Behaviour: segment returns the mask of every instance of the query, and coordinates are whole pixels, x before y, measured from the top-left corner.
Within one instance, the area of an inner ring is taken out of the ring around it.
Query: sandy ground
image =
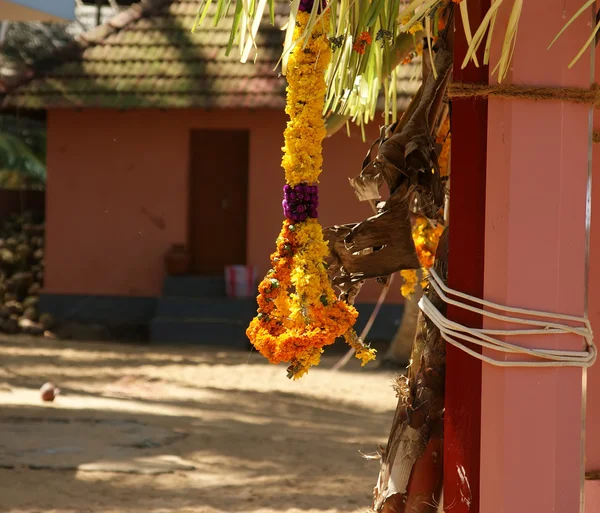
[[[354,362],[341,372],[327,370],[338,358],[326,358],[322,366],[295,383],[285,378],[285,367],[267,365],[257,353],[227,352],[197,348],[178,349],[105,343],[63,342],[16,337],[0,339],[0,464],[6,468],[0,469],[0,512],[29,513],[108,512],[198,513],[358,512],[368,508],[379,462],[363,459],[359,452],[370,453],[385,442],[396,402],[391,386],[393,374],[363,370]],[[148,459],[179,462],[194,468],[155,475],[90,471],[98,461],[117,458],[126,463]],[[56,382],[63,391],[54,403],[42,403],[37,389],[46,381]],[[69,463],[64,469],[34,470],[29,467],[37,461],[46,467]],[[145,442],[137,445],[124,442],[146,436]],[[65,439],[77,448],[68,453]]]

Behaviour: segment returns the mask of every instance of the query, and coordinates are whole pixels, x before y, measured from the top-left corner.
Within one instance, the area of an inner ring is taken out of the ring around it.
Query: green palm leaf
[[[25,142],[17,136],[11,133],[5,132],[0,132],[0,170],[21,174],[25,180],[40,183],[45,183],[46,177],[46,167],[39,157],[35,154]]]
[[[371,121],[374,117],[380,93],[384,92],[386,105],[391,110],[385,114],[396,118],[395,85],[390,82],[392,73],[399,63],[397,40],[404,42],[409,33],[413,51],[419,39],[412,34],[425,29],[428,38],[436,34],[438,18],[441,10],[454,7],[452,0],[328,0],[327,5],[331,13],[330,37],[335,41],[336,48],[327,76],[328,89],[325,114],[336,120],[329,127],[341,127],[350,118],[360,124]],[[199,0],[198,16],[193,30],[199,29],[206,18],[212,17],[214,26],[227,19],[232,23],[228,51],[232,49],[236,40],[239,44],[241,61],[246,63],[255,48],[260,25],[265,21],[274,24],[276,3],[284,0]],[[504,33],[500,59],[494,65],[500,82],[507,74],[514,50],[523,0],[512,0],[512,10],[505,27],[499,27],[497,21],[498,9],[504,0],[492,0],[490,9],[480,25],[470,30],[467,0],[461,0],[458,4],[469,46],[468,53],[464,56],[463,67],[471,60],[478,67],[477,49],[484,43],[484,64],[488,64],[493,33],[500,30]],[[299,0],[291,0],[290,18],[287,24],[287,35],[280,62],[285,75],[287,57],[294,44],[291,38]],[[360,55],[352,47],[358,36],[368,31],[374,42]],[[593,4],[595,0],[581,0],[582,6],[565,25],[557,37]],[[590,30],[591,35],[578,55],[573,60],[571,67],[592,43],[600,27],[599,23]],[[311,30],[318,18],[317,9],[319,2],[315,2],[307,30]],[[235,1],[235,16],[228,17],[229,6]]]

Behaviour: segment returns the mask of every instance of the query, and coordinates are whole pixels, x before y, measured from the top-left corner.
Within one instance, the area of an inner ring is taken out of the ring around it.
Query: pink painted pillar
[[[590,320],[595,330],[600,330],[600,144],[593,144],[593,179],[594,185],[592,197],[592,216],[590,254],[590,270],[588,291],[589,295],[588,304]],[[600,432],[600,365],[596,365],[587,372],[586,434],[586,457],[585,468],[586,472],[600,472],[600,437],[596,435]],[[600,480],[585,481],[585,513],[600,513]],[[596,51],[595,68],[595,82],[600,84],[600,57]],[[594,131],[600,132],[600,111],[594,111]]]
[[[590,141],[590,107],[560,102],[489,99],[484,294],[486,299],[507,305],[583,316],[585,306],[586,190]],[[480,492],[482,513],[577,513],[581,510],[583,481],[582,448],[582,369],[502,368],[484,364],[482,373],[481,456]],[[550,51],[546,47],[568,19],[580,6],[580,0],[526,0],[524,4],[512,67],[506,83],[589,88],[591,81],[591,58],[588,52],[570,71],[567,66],[590,32],[591,10],[570,28]],[[539,336],[522,338],[519,342],[527,346],[582,350],[582,340],[576,337]],[[496,27],[505,26],[509,8],[506,4]],[[494,39],[496,63],[503,37],[499,33]],[[498,358],[502,354],[487,350],[486,354]],[[485,327],[498,327],[497,323],[486,321]]]

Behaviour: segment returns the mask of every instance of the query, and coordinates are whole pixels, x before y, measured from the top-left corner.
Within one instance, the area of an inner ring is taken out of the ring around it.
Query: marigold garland
[[[428,268],[432,267],[435,260],[435,254],[439,240],[444,230],[444,226],[440,223],[436,223],[429,220],[425,217],[421,216],[417,218],[412,229],[412,236],[421,267],[425,276]],[[400,273],[404,281],[401,290],[402,295],[407,298],[414,293],[418,281],[417,270],[403,270]],[[425,285],[423,280],[421,286]]]
[[[433,265],[439,239],[444,229],[443,225],[439,223],[434,223],[423,217],[419,217],[413,226],[412,231],[412,235],[415,246],[423,274],[422,287],[426,285],[425,277],[427,276],[427,270]],[[448,115],[444,121],[439,130],[436,142],[442,145],[442,149],[438,158],[438,165],[441,177],[449,177],[450,150],[451,146],[450,122],[450,118]],[[410,297],[415,291],[419,280],[418,275],[416,270],[404,270],[400,272],[403,282],[401,289],[401,293],[406,298]]]
[[[277,249],[271,256],[272,268],[259,285],[258,314],[248,326],[247,335],[258,351],[272,363],[289,362],[288,377],[296,379],[304,375],[310,367],[318,364],[324,347],[342,336],[357,350],[356,355],[364,364],[375,357],[375,351],[364,345],[352,328],[358,315],[354,307],[337,299],[329,280],[325,262],[328,250],[320,225],[317,220],[318,194],[317,185],[322,166],[322,142],[327,133],[322,115],[326,90],[324,75],[331,58],[331,49],[327,34],[329,23],[329,12],[322,13],[311,34],[304,39],[312,2],[304,0],[297,17],[294,38],[297,42],[289,58],[287,72],[288,83],[286,112],[290,118],[284,133],[285,144],[282,163],[287,183],[284,189],[283,211],[286,218],[277,241]],[[371,42],[364,36],[365,45]]]

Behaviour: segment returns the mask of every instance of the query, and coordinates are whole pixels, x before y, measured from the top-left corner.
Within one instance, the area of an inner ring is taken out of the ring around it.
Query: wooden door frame
[[[187,154],[188,158],[187,183],[187,214],[186,247],[189,252],[191,260],[191,268],[190,275],[202,275],[194,270],[194,227],[193,192],[194,179],[192,165],[192,134],[195,132],[219,132],[228,133],[235,132],[247,134],[248,144],[247,158],[248,162],[246,178],[246,226],[244,231],[245,245],[245,251],[243,265],[247,265],[248,255],[248,245],[249,241],[248,234],[248,218],[250,206],[249,188],[250,162],[251,128],[229,128],[221,127],[217,128],[201,127],[188,128],[188,139]]]

